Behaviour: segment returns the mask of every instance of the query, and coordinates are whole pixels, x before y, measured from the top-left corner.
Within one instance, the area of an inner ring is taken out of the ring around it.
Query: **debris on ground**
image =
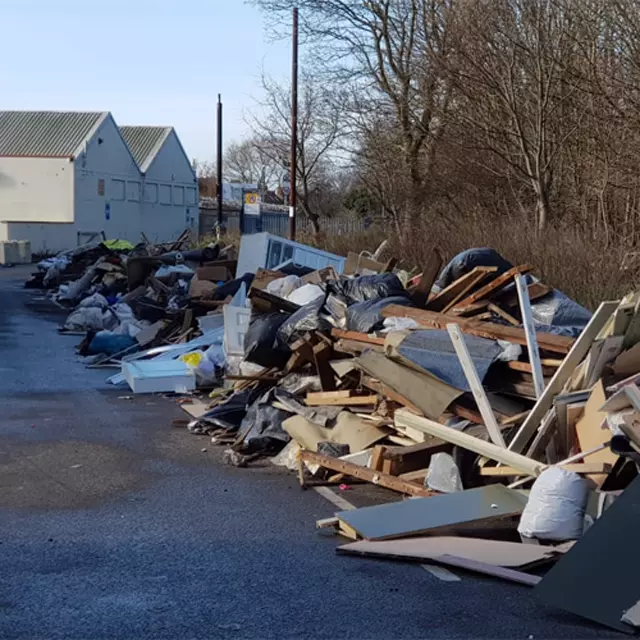
[[[238,270],[233,249],[217,245],[189,251],[186,234],[166,246],[97,242],[41,262],[29,286],[45,287],[70,313],[62,331],[84,333],[79,353],[99,357],[89,366],[118,367],[111,384],[128,384],[133,393],[175,393],[190,419],[173,423],[225,447],[223,462],[246,468],[266,458],[297,473],[301,487],[330,486],[345,489],[362,482],[389,489],[389,503],[339,512],[317,523],[352,541],[337,548],[340,554],[434,562],[535,587],[547,602],[620,630],[634,631],[640,588],[615,576],[622,560],[633,557],[631,542],[638,519],[640,443],[640,292],[602,303],[593,314],[537,278],[531,265],[513,265],[490,248],[468,249],[444,266],[437,251],[419,273],[398,270],[395,258],[383,262],[352,253],[346,259],[291,242],[291,253],[271,250],[281,240],[267,234],[243,235],[238,255],[253,271]],[[530,568],[556,564],[544,578]],[[602,562],[613,553],[620,562]]]

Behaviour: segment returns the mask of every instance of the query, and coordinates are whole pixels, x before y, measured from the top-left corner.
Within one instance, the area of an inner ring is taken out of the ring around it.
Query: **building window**
[[[172,203],[171,196],[171,185],[159,185],[159,200],[160,204],[169,205]]]
[[[186,204],[189,205],[195,205],[196,203],[196,189],[194,188],[190,187],[186,188]]]
[[[111,179],[111,194],[110,196],[112,200],[125,200],[125,180]]]
[[[104,196],[105,194],[105,180],[103,179],[98,179],[97,192],[99,196]]]
[[[184,187],[180,186],[173,186],[173,204],[180,206],[184,205]]]
[[[140,202],[140,182],[134,181],[127,181],[127,200],[131,202]]]
[[[149,203],[155,204],[158,200],[158,185],[154,183],[146,183],[145,186],[144,197],[144,202]]]

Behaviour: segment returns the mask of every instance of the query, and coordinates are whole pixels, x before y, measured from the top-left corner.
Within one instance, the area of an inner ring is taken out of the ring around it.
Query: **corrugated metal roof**
[[[53,157],[71,157],[76,151],[102,118],[109,114],[105,112],[63,112],[41,111],[0,111],[0,156]]]
[[[119,127],[121,134],[124,139],[141,171],[145,172],[160,149],[164,141],[171,131],[172,127],[152,126],[124,126]]]

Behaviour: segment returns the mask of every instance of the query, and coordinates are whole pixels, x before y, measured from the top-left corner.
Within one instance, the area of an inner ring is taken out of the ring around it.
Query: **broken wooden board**
[[[332,337],[339,339],[344,339],[362,342],[365,344],[385,345],[385,337],[377,337],[369,334],[353,331],[344,330],[336,328],[332,328],[331,333]]]
[[[572,463],[561,465],[557,465],[568,471],[584,475],[609,473],[613,467],[609,464],[600,462],[587,462],[583,463]],[[489,467],[485,466],[480,469],[480,475],[494,477],[522,475],[519,471],[511,467],[504,466],[496,467]]]
[[[547,384],[543,393],[509,444],[509,450],[519,453],[523,451],[540,425],[542,420],[552,406],[554,397],[561,392],[564,386],[570,379],[574,371],[589,351],[592,343],[618,306],[618,301],[608,301],[602,303],[576,341],[549,383]],[[540,340],[538,344],[542,347]]]
[[[294,416],[283,421],[282,428],[297,442],[302,446],[311,451],[317,451],[318,444],[325,441],[344,444],[348,444],[351,452],[357,452],[367,448],[385,437],[390,430],[389,428],[380,428],[369,422],[365,421],[346,411],[341,411],[336,420],[336,425],[332,428],[325,428],[313,423],[302,416]]]
[[[606,412],[599,411],[605,400],[605,394],[602,381],[598,381],[594,387],[584,409],[584,414],[576,424],[576,432],[581,451],[587,451],[610,440],[612,435],[608,427],[602,428],[606,422]],[[599,462],[605,464],[614,465],[619,456],[611,451],[609,447],[589,456],[589,462]],[[590,479],[599,487],[603,484],[607,476],[606,472],[599,475],[591,475]]]
[[[377,540],[399,538],[429,533],[469,529],[473,525],[485,524],[521,514],[527,500],[523,494],[500,485],[496,484],[479,488],[431,497],[427,499],[418,499],[375,506],[337,513],[336,517],[351,527],[363,538],[370,540]]]
[[[477,266],[450,284],[427,302],[427,308],[433,311],[439,311],[443,312],[454,306],[460,300],[490,274],[496,271],[497,267],[487,267]]]
[[[636,477],[620,496],[614,501],[585,533],[545,576],[536,589],[536,593],[545,603],[626,633],[633,633],[633,628],[621,622],[622,614],[640,600],[640,583],[637,579],[640,569],[640,555],[637,551],[637,533],[640,528],[640,478]]]
[[[622,376],[626,377],[640,372],[640,343],[636,343],[635,345],[619,354],[612,365],[612,369],[616,376]]]
[[[455,399],[462,395],[462,391],[448,385],[437,378],[427,373],[420,373],[393,361],[381,354],[370,351],[367,351],[353,361],[363,371],[405,397],[425,415],[437,419]]]
[[[200,417],[209,411],[209,404],[197,399],[192,402],[180,404],[180,407],[191,416],[196,419]]]
[[[554,560],[561,554],[554,547],[488,539],[445,536],[434,536],[376,541],[364,540],[343,545],[335,549],[338,553],[371,557],[377,557],[419,562],[428,562],[446,554],[502,567],[524,569]]]
[[[359,396],[352,390],[345,390],[343,391],[315,392],[308,392],[305,401],[306,406],[322,406],[327,405],[344,406],[375,405],[379,398],[375,395]]]
[[[492,443],[440,424],[432,420],[414,415],[403,409],[395,411],[395,422],[401,424],[411,426],[443,440],[462,447],[501,463],[519,469],[521,474],[535,476],[539,475],[546,465],[530,458],[517,454]]]
[[[462,331],[467,334],[495,340],[499,339],[526,346],[527,342],[525,331],[521,328],[486,322],[481,322],[468,318],[437,313],[431,311],[412,308],[399,305],[389,305],[382,310],[381,315],[385,317],[408,317],[413,319],[421,325],[427,328],[433,327],[446,330],[446,324],[453,323],[459,325]],[[565,354],[569,352],[575,342],[573,338],[547,333],[538,332],[537,337],[539,348],[556,353]]]
[[[403,494],[428,498],[435,493],[426,489],[415,483],[405,481],[385,473],[361,466],[339,459],[303,450],[299,454],[300,463],[304,462],[339,472],[349,476],[361,479],[366,481]],[[349,527],[348,523],[344,523]]]
[[[263,290],[251,287],[248,296],[252,301],[252,306],[266,312],[283,311],[287,313],[294,313],[301,308],[299,305]]]
[[[463,311],[468,306],[489,297],[506,284],[517,275],[525,274],[531,271],[532,267],[528,265],[520,265],[510,269],[464,299],[457,305],[457,308]]]
[[[437,249],[433,249],[421,275],[420,280],[416,287],[411,292],[411,299],[416,306],[421,308],[425,305],[442,266],[443,260]]]

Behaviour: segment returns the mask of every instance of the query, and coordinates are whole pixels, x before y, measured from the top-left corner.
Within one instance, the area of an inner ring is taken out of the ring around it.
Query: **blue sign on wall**
[[[110,220],[111,214],[111,210],[110,203],[106,203],[105,206],[105,218],[106,220]]]

